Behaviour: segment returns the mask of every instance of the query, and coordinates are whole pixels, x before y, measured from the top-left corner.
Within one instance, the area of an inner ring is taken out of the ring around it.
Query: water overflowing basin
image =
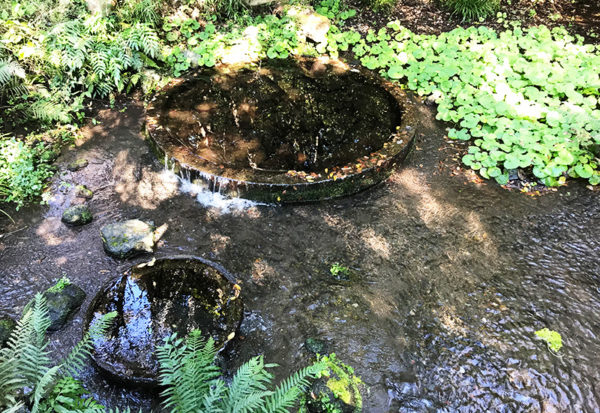
[[[222,268],[204,259],[187,256],[177,256],[135,266],[111,283],[95,297],[88,313],[88,324],[94,323],[104,314],[114,311],[118,313],[105,338],[94,340],[93,357],[96,364],[111,377],[127,384],[140,385],[153,385],[157,383],[158,366],[155,349],[168,336],[175,332],[182,336],[197,328],[215,340],[217,347],[223,348],[234,335],[241,321],[243,308],[239,295],[240,289]]]
[[[353,69],[339,61],[305,59],[263,64],[259,67],[223,67],[218,70],[200,71],[187,78],[173,81],[157,94],[147,109],[146,130],[151,145],[167,165],[190,180],[203,185],[212,191],[263,202],[299,202],[326,199],[352,194],[386,179],[395,165],[404,159],[410,148],[415,130],[414,104],[406,93],[397,87],[363,70]]]

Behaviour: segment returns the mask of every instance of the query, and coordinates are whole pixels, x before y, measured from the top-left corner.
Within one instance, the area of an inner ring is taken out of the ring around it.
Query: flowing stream
[[[64,329],[51,335],[51,348],[61,355],[82,336],[82,318],[92,297],[109,280],[148,256],[121,262],[104,254],[98,231],[101,226],[120,219],[139,218],[170,225],[154,255],[191,254],[214,260],[236,275],[241,283],[246,315],[238,337],[223,355],[228,372],[257,353],[280,365],[274,372],[281,378],[311,361],[303,342],[310,337],[322,338],[341,360],[354,367],[368,388],[363,396],[365,412],[431,411],[448,412],[595,412],[600,410],[600,357],[598,335],[600,328],[600,206],[598,193],[577,182],[537,197],[505,190],[493,183],[482,182],[459,166],[460,150],[444,140],[444,126],[434,120],[434,113],[424,105],[422,112],[423,124],[414,151],[404,165],[386,183],[353,197],[324,203],[281,207],[252,205],[224,210],[204,205],[181,189],[178,180],[167,178],[140,135],[143,108],[130,101],[126,111],[102,109],[96,117],[102,123],[85,129],[85,138],[60,158],[61,168],[52,187],[50,204],[10,212],[15,223],[0,215],[0,249],[0,313],[16,316],[34,293],[48,287],[64,273],[89,294],[80,311]],[[82,380],[97,398],[109,406],[128,405],[148,411],[157,404],[157,396],[108,383],[91,365],[82,372]],[[95,219],[83,228],[68,228],[59,221],[62,210],[73,201],[72,188],[62,183],[85,184],[96,192],[90,203]],[[560,332],[565,345],[556,356],[533,333],[545,327]],[[337,281],[328,271],[335,262],[352,268],[349,281]],[[77,157],[86,157],[91,165],[76,173],[67,172],[63,166]]]

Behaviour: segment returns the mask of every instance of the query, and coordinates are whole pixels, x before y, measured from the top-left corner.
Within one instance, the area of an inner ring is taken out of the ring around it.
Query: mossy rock
[[[143,253],[152,253],[155,242],[154,232],[155,228],[152,223],[135,219],[122,222],[105,225],[101,230],[101,235],[105,251],[110,255],[121,259],[126,258]]]
[[[11,335],[13,331],[16,326],[16,322],[9,317],[0,317],[0,348],[4,347]]]
[[[70,225],[77,226],[87,224],[93,220],[93,216],[88,206],[83,204],[84,205],[76,205],[68,208],[63,212],[62,219],[63,222]]]
[[[85,292],[79,287],[70,283],[68,284],[63,284],[60,288],[50,287],[44,294],[46,300],[51,324],[48,330],[51,331],[56,331],[65,325],[70,316],[74,314],[84,301],[86,296]]]
[[[74,172],[84,168],[88,165],[88,161],[85,159],[77,159],[69,164],[67,167],[68,170]]]
[[[76,196],[79,197],[87,199],[91,199],[94,195],[93,191],[88,188],[84,185],[78,185],[76,188]]]
[[[349,366],[343,363],[333,353],[329,355],[317,358],[326,364],[327,369],[321,373],[321,377],[313,382],[310,391],[304,399],[304,406],[309,413],[358,413],[362,411],[362,403],[361,388],[363,384],[361,379],[355,375],[354,370]]]

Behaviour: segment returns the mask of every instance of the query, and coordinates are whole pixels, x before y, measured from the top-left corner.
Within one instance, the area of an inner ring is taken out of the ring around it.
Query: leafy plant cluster
[[[248,61],[266,58],[277,59],[284,59],[293,54],[315,54],[314,47],[312,50],[305,42],[301,42],[296,22],[291,18],[287,16],[278,17],[274,15],[259,16],[253,17],[246,15],[237,23],[232,23],[219,29],[211,22],[202,27],[195,19],[166,23],[163,27],[167,32],[167,38],[173,45],[165,60],[172,67],[174,76],[178,76],[192,66],[213,67],[217,62],[244,56]]]
[[[324,413],[341,413],[347,411],[362,412],[362,399],[360,388],[363,384],[362,380],[355,373],[352,367],[344,363],[333,353],[327,355],[318,355],[317,358],[319,362],[324,364],[325,367],[317,374],[317,379],[323,379],[329,392],[319,391],[312,392],[311,399],[305,397],[301,406],[300,412],[304,413],[308,411],[320,411]]]
[[[556,353],[563,347],[561,334],[553,330],[549,330],[548,328],[544,328],[535,332],[536,336],[545,341],[549,348],[552,352]]]
[[[42,143],[32,146],[26,144],[13,138],[9,139],[0,137],[0,201],[5,202],[12,202],[16,203],[17,207],[21,206],[27,201],[37,198],[40,194],[44,187],[44,181],[52,175],[53,171],[51,166],[48,162],[46,148]]]
[[[40,15],[32,5],[47,9],[56,2],[50,0],[35,2],[24,0],[0,12],[0,93],[9,99],[10,113],[22,113],[44,122],[72,122],[72,113],[81,111],[84,98],[108,96],[111,92],[119,92],[140,82],[144,68],[156,67],[154,60],[159,57],[160,43],[155,26],[160,22],[156,0],[145,0],[141,2],[126,1],[118,11],[106,16],[88,13],[82,2],[61,2],[71,5],[60,13],[55,13],[46,18]]]
[[[0,407],[6,412],[17,412],[27,404],[32,413],[45,412],[95,411],[100,406],[91,398],[81,397],[86,393],[74,376],[83,366],[91,348],[93,340],[103,334],[116,314],[112,313],[107,314],[93,326],[60,364],[55,365],[47,348],[48,344],[46,332],[51,323],[44,295],[39,292],[25,309],[22,317],[8,341],[7,346],[0,350]]]
[[[164,406],[173,413],[196,412],[285,412],[294,407],[299,398],[309,385],[309,379],[315,377],[326,367],[324,363],[316,363],[297,372],[280,383],[276,388],[272,388],[273,375],[266,370],[277,365],[265,364],[262,356],[252,358],[238,369],[228,385],[223,379],[221,371],[215,362],[217,351],[212,337],[205,341],[198,330],[190,333],[187,339],[181,339],[175,334],[165,340],[165,344],[157,349],[157,354],[160,365],[160,383],[168,388],[162,393],[165,399]]]
[[[463,21],[468,20],[482,20],[491,15],[498,10],[500,4],[500,0],[441,0],[441,4],[450,10],[455,14],[462,16]]]
[[[599,159],[600,131],[600,49],[596,46],[583,43],[582,39],[570,36],[564,29],[536,27],[525,30],[518,26],[500,33],[485,27],[460,28],[438,35],[416,35],[396,22],[392,22],[377,32],[371,31],[363,38],[358,39],[353,32],[331,34],[328,49],[350,49],[364,66],[394,80],[400,81],[420,95],[432,97],[438,104],[438,119],[453,122],[458,126],[449,130],[449,138],[473,141],[462,161],[486,179],[493,178],[500,184],[508,183],[511,173],[518,169],[527,170],[546,186],[557,186],[565,183],[567,177],[587,179],[592,186],[600,183]]]

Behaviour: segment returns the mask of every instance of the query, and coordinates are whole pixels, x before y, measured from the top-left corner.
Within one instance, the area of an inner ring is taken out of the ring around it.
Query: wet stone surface
[[[51,288],[44,293],[47,303],[48,310],[51,323],[48,329],[50,331],[54,331],[58,330],[66,324],[70,316],[72,316],[79,308],[85,299],[86,294],[79,286],[72,284],[67,284],[59,290]]]
[[[152,253],[155,244],[154,233],[155,228],[153,224],[136,219],[105,225],[101,230],[101,235],[104,248],[107,253],[118,258],[126,258],[145,253]]]
[[[63,212],[62,217],[62,221],[67,224],[75,226],[83,225],[87,224],[93,220],[93,216],[88,206],[84,204],[72,206],[68,208]]]
[[[104,290],[94,299],[88,315],[89,323],[93,323],[104,314],[115,310],[118,314],[106,337],[95,341],[93,351],[93,358],[97,365],[111,377],[127,384],[140,385],[157,385],[158,364],[155,352],[157,345],[162,344],[164,338],[176,332],[182,337],[194,329],[198,329],[215,340],[217,348],[222,347],[233,337],[241,321],[243,309],[238,287],[229,281],[223,273],[205,261],[188,257],[179,257],[171,259],[161,259],[134,267]]]

